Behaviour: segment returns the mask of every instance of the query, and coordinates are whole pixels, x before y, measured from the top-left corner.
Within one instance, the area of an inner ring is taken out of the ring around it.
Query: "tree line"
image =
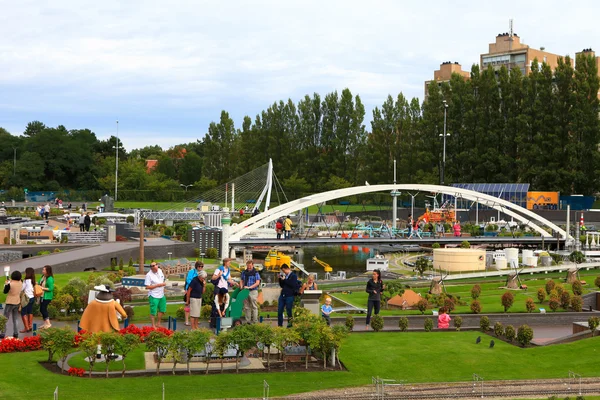
[[[227,111],[222,111],[219,120],[211,123],[201,139],[164,150],[158,146],[149,146],[127,152],[119,142],[119,189],[137,191],[182,191],[180,184],[194,184],[194,191],[206,190],[233,179],[272,160],[277,174],[290,196],[363,184],[390,183],[393,178],[393,159],[398,161],[398,183],[439,183],[443,152],[444,100],[447,104],[446,127],[448,133],[446,147],[445,182],[529,182],[533,190],[559,191],[563,194],[593,194],[599,190],[600,157],[598,151],[600,132],[598,95],[600,87],[596,62],[592,55],[578,54],[574,63],[570,57],[560,58],[554,72],[547,63],[532,62],[530,74],[524,75],[519,68],[494,70],[491,66],[483,71],[475,64],[468,80],[456,74],[446,83],[430,82],[428,99],[421,103],[417,98],[408,99],[401,93],[395,98],[388,96],[384,103],[373,110],[370,131],[365,125],[365,108],[359,95],[353,95],[349,89],[333,93],[307,95],[298,102],[290,100],[276,102],[253,118],[246,116],[238,128]],[[101,141],[88,129],[67,130],[64,126],[49,127],[35,120],[28,124],[22,135],[15,136],[0,127],[0,187],[39,190],[68,189],[114,191],[115,137]],[[158,159],[157,167],[147,174],[145,164],[146,159]],[[16,148],[16,168],[13,163]]]

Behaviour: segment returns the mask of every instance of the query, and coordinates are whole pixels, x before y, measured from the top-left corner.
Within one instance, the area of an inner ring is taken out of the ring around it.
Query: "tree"
[[[563,291],[560,296],[560,304],[563,309],[567,310],[569,307],[571,303],[571,296],[569,292],[567,291]]]
[[[471,311],[475,314],[479,314],[481,312],[482,308],[481,304],[479,300],[472,300],[470,307]]]
[[[193,184],[202,176],[202,170],[203,160],[197,153],[193,152],[187,152],[181,162],[179,170],[179,182],[186,185]],[[196,186],[193,188],[197,190]]]
[[[583,293],[583,287],[580,281],[574,281],[572,284],[572,290],[574,295],[581,296]]]
[[[371,325],[372,329],[376,332],[378,332],[382,330],[384,326],[384,322],[383,317],[379,315],[375,315],[371,320]]]
[[[599,276],[597,277],[596,277],[594,281],[594,285],[599,288],[600,288],[600,276]]]
[[[572,310],[577,312],[581,312],[582,311],[583,303],[582,297],[578,295],[574,295],[571,299],[571,301],[570,305]]]
[[[254,324],[249,326],[250,331],[253,332],[255,341],[257,343],[261,343],[263,347],[267,349],[267,368],[270,369],[270,349],[274,342],[275,338],[275,332],[272,326],[267,324]],[[264,356],[264,349],[263,354]]]
[[[218,355],[221,360],[221,374],[223,371],[223,362],[224,356],[232,344],[231,331],[221,331],[219,335],[216,337],[214,347],[214,352]],[[208,368],[207,371],[208,374]]]
[[[547,294],[550,295],[551,291],[555,288],[556,285],[554,281],[552,280],[547,280],[545,284],[545,289]]]
[[[147,350],[155,353],[156,365],[156,374],[159,375],[160,369],[160,365],[162,361],[167,355],[170,341],[168,336],[164,333],[160,331],[153,331],[146,337],[145,342]]]
[[[530,343],[533,338],[533,329],[531,328],[527,325],[522,325],[518,328],[517,335],[517,341],[524,347]]]
[[[546,292],[544,288],[538,288],[537,293],[537,298],[540,303],[543,303],[546,297]]]
[[[536,307],[532,298],[527,298],[526,301],[526,308],[527,312],[531,313],[531,312],[535,311]]]
[[[504,327],[502,323],[500,322],[496,322],[494,325],[494,332],[497,337],[501,337],[504,333]]]
[[[291,199],[298,198],[303,194],[309,193],[310,188],[309,184],[304,177],[298,177],[298,173],[296,172],[291,176],[283,180],[283,186],[288,193],[292,196]]]
[[[584,254],[580,251],[573,251],[573,252],[569,254],[569,261],[579,264],[585,262],[585,258]]]
[[[505,328],[505,336],[508,341],[511,342],[515,339],[516,335],[516,333],[514,327],[511,325],[507,325]]]
[[[281,327],[277,327],[274,331],[274,343],[278,350],[281,355],[282,353],[284,364],[284,370],[287,369],[286,366],[285,349],[287,346],[294,345],[299,343],[301,339],[299,333],[294,329],[288,329]]]
[[[588,322],[588,326],[591,331],[593,337],[595,331],[600,324],[600,318],[595,316],[591,316],[593,317],[589,317]]]
[[[105,364],[105,377],[108,378],[109,366],[114,359],[115,354],[118,349],[124,347],[121,342],[123,341],[123,336],[118,333],[114,332],[102,332],[98,334],[99,340],[101,347],[101,352],[104,358]]]
[[[232,344],[236,350],[236,373],[239,373],[239,356],[243,353],[247,351],[257,344],[251,330],[250,325],[240,325],[232,329],[230,335],[230,339]]]
[[[511,292],[507,291],[502,296],[501,301],[504,308],[504,312],[507,312],[510,307],[512,307],[514,300],[514,296]]]
[[[88,361],[89,365],[89,377],[91,378],[94,365],[96,361],[96,357],[98,350],[99,339],[97,334],[86,334],[83,339],[79,344],[79,348],[85,356]]]
[[[473,300],[475,300],[479,298],[481,293],[481,289],[479,285],[477,285],[477,284],[473,286],[471,290],[471,296]]]
[[[422,314],[422,316],[429,306],[429,303],[427,299],[426,298],[422,298],[418,301],[417,306],[417,307]]]
[[[125,361],[127,356],[140,345],[141,341],[138,335],[128,333],[122,336],[122,340],[117,343],[118,349],[117,347],[117,351],[122,357],[122,366],[123,364],[122,377],[126,376],[125,375],[126,367]]]
[[[63,328],[47,328],[40,332],[41,340],[41,345],[43,349],[48,351],[48,362],[51,362],[54,354],[58,355],[61,359],[63,365],[65,365],[66,359],[74,344],[75,332],[68,327]]]
[[[489,330],[490,324],[489,318],[486,316],[482,316],[480,319],[480,326],[481,330],[485,333]]]
[[[431,268],[431,265],[429,261],[424,257],[420,257],[416,260],[414,270],[415,268],[415,272],[417,272],[419,276],[422,276],[425,271]]]
[[[399,318],[399,327],[401,332],[406,332],[408,328],[409,323],[408,318],[403,316]]]
[[[176,366],[178,362],[182,362],[188,354],[184,348],[187,340],[188,332],[190,331],[175,331],[171,336],[168,341],[167,352],[168,356],[172,359],[173,366],[172,367],[172,374],[175,375]]]
[[[320,324],[313,329],[310,333],[308,343],[313,351],[321,353],[323,358],[323,368],[326,369],[327,356],[331,351],[334,347],[334,335],[331,327],[326,324]]]
[[[315,315],[309,314],[295,314],[301,310],[294,309],[293,327],[296,330],[304,345],[306,350],[305,355],[305,368],[308,369],[308,361],[309,339],[312,333],[313,329],[316,329],[319,325],[324,324],[323,319]]]
[[[461,325],[462,327],[463,320],[461,316],[456,316],[454,319],[454,324],[456,331],[460,331]]]
[[[433,328],[433,320],[430,318],[426,318],[424,322],[424,328],[425,332],[431,332]]]
[[[551,296],[549,301],[549,305],[550,309],[554,312],[559,308],[560,304],[560,302],[558,298],[554,296]]]

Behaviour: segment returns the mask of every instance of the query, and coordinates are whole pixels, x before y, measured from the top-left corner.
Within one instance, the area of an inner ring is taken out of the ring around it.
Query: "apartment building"
[[[470,71],[463,71],[461,65],[457,62],[452,62],[448,61],[442,63],[439,70],[434,71],[434,76],[433,80],[429,80],[424,82],[424,86],[425,100],[428,95],[428,87],[430,82],[434,81],[438,83],[438,88],[441,87],[442,83],[450,81],[451,78],[454,73],[458,74],[464,78],[469,79],[470,75]]]

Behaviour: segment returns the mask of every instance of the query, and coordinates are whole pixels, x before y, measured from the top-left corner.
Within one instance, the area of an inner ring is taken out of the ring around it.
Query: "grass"
[[[47,352],[0,354],[0,370],[4,372],[0,384],[0,398],[9,400],[48,396],[58,387],[61,398],[86,399],[108,398],[117,400],[138,397],[158,397],[164,383],[167,397],[180,399],[237,397],[242,396],[261,397],[263,379],[269,383],[271,396],[279,396],[310,390],[356,386],[370,384],[372,375],[388,379],[400,379],[412,382],[470,381],[474,372],[488,380],[566,378],[570,369],[586,377],[598,376],[597,359],[600,352],[600,337],[560,345],[522,349],[498,340],[492,350],[486,345],[492,337],[476,332],[449,332],[395,333],[389,332],[353,334],[344,343],[340,356],[349,371],[269,373],[197,375],[193,377],[183,376],[138,377],[104,380],[69,377],[48,372],[37,362],[46,360]],[[141,356],[141,350],[128,358],[128,365],[133,368]],[[36,384],[23,385],[23,375]],[[482,344],[475,345],[476,336],[483,336]],[[115,363],[115,369],[119,369],[120,363]]]
[[[130,353],[125,360],[127,370],[136,370],[145,369],[144,358],[144,353],[146,350],[144,344]],[[69,360],[69,366],[73,367],[82,368],[89,372],[89,363],[85,359],[84,353],[78,353]],[[109,363],[109,371],[122,371],[123,365],[121,360]],[[101,372],[105,372],[106,365],[103,363],[94,363],[93,371]]]

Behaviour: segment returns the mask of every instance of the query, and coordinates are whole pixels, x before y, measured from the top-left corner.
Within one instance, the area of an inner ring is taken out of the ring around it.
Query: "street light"
[[[182,184],[180,184],[181,187],[185,187],[186,193],[188,190],[188,188],[194,186],[193,184],[186,185]]]
[[[119,121],[117,119],[116,124],[116,158],[115,179],[115,199],[114,197],[115,202],[117,201],[118,183],[118,171],[119,151],[119,124],[118,126]]]
[[[441,185],[444,185],[445,170],[446,154],[446,137],[451,135],[446,133],[446,129],[447,113],[448,105],[446,101],[447,100],[443,100],[444,112],[444,123],[443,132],[445,133],[438,135],[443,138],[443,156],[441,174]]]

